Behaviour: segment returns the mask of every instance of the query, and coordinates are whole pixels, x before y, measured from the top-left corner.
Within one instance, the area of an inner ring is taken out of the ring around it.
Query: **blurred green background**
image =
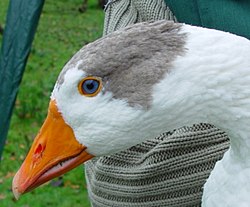
[[[40,20],[38,28],[20,88],[11,122],[11,124],[0,167],[0,207],[42,207],[46,206],[75,207],[90,207],[87,193],[86,184],[83,172],[83,165],[77,168],[64,175],[62,180],[57,180],[48,183],[29,193],[24,195],[16,202],[11,191],[11,184],[13,176],[20,166],[28,151],[33,139],[38,131],[46,116],[50,94],[59,73],[64,65],[82,46],[102,36],[104,14],[103,10],[99,7],[97,0],[89,0],[87,9],[84,13],[80,13],[78,8],[82,6],[83,0],[46,0]],[[0,0],[0,25],[4,27],[9,0]],[[0,34],[0,45],[3,37]]]

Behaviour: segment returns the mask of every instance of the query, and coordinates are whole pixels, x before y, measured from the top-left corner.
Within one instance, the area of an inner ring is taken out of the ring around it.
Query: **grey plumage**
[[[75,67],[80,60],[84,61],[78,66],[78,70],[84,70],[89,76],[94,75],[102,78],[105,91],[112,92],[114,98],[126,100],[131,106],[140,106],[147,108],[150,106],[152,89],[154,84],[160,81],[169,70],[171,70],[171,63],[177,56],[182,55],[185,51],[184,47],[185,43],[186,35],[180,32],[182,26],[183,25],[164,20],[150,23],[142,23],[131,26],[106,36],[82,48],[69,62],[65,67],[59,78],[59,85],[63,82],[64,73],[71,68]]]

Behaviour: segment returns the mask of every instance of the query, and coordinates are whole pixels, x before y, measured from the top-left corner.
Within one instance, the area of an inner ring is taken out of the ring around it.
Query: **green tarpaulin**
[[[177,18],[179,22],[182,22],[198,26],[201,26],[209,28],[213,28],[233,33],[250,39],[250,0],[165,0],[174,14]]]
[[[10,0],[9,5],[6,24],[3,39],[1,51],[0,56],[0,159],[2,153],[8,130],[10,122],[10,119],[15,101],[19,85],[20,84],[32,43],[37,26],[40,15],[44,2],[44,0]]]

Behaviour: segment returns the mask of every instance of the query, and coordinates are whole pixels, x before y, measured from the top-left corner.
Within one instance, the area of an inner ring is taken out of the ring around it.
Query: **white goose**
[[[47,118],[35,140],[26,159],[13,180],[13,191],[16,197],[35,188],[45,182],[64,173],[95,156],[108,155],[133,146],[166,130],[166,126],[170,130],[186,125],[204,122],[213,124],[227,132],[230,137],[231,143],[230,148],[221,160],[216,165],[205,185],[202,201],[202,207],[241,207],[250,206],[250,69],[250,41],[246,39],[228,33],[164,21],[158,21],[150,23],[140,23],[102,38],[82,48],[68,63],[61,72],[52,94]]]

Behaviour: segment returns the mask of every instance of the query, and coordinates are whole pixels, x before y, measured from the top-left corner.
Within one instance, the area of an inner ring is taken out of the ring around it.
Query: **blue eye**
[[[91,97],[97,95],[99,92],[101,87],[100,80],[94,77],[88,77],[86,78],[81,81],[79,85],[79,89],[80,93],[86,96],[90,96]]]
[[[88,94],[92,94],[96,92],[99,86],[99,82],[95,80],[88,80],[84,81],[82,85],[82,89],[84,92],[84,93]]]

